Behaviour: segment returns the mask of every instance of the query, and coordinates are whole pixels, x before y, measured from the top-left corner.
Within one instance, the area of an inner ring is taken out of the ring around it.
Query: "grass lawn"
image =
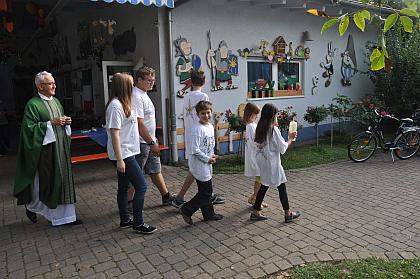
[[[282,164],[285,169],[295,169],[308,167],[321,164],[330,163],[339,160],[348,159],[346,145],[342,144],[337,144],[332,147],[328,144],[321,144],[317,148],[315,144],[306,144],[308,145],[296,146],[292,146],[282,157]],[[233,154],[233,157],[226,159],[221,158],[217,163],[213,165],[213,173],[242,173],[244,167],[243,159]]]
[[[375,258],[368,258],[368,259],[349,261],[345,261],[333,263],[312,263],[305,266],[298,267],[286,272],[282,272],[275,275],[271,275],[265,278],[276,279],[359,279],[399,279],[403,278],[416,279],[420,278],[420,259],[408,260],[386,260]]]

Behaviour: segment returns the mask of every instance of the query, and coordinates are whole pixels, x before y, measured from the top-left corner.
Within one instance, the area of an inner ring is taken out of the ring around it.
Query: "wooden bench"
[[[97,160],[103,159],[107,159],[108,158],[108,154],[105,152],[103,153],[98,153],[85,155],[79,156],[75,156],[71,157],[71,161],[74,165],[74,163],[79,163]],[[169,150],[169,147],[164,145],[159,145],[160,151],[167,150]],[[83,136],[80,137],[83,138]]]

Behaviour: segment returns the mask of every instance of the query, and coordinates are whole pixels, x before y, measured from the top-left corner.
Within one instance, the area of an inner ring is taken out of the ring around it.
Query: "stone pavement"
[[[145,220],[159,229],[154,235],[135,235],[130,229],[120,230],[116,202],[116,181],[114,167],[106,160],[74,165],[74,173],[78,198],[77,209],[78,217],[84,220],[84,225],[71,227],[52,227],[40,216],[37,224],[33,224],[26,218],[23,207],[16,207],[16,201],[11,196],[15,160],[10,157],[0,157],[0,278],[114,278],[257,278],[307,262],[362,258],[372,256],[394,259],[420,258],[420,156],[404,161],[398,160],[393,164],[389,155],[377,154],[370,160],[361,164],[352,163],[348,161],[288,172],[288,192],[292,208],[301,210],[304,214],[296,223],[284,224],[277,192],[270,188],[266,200],[271,205],[266,213],[271,219],[263,222],[252,222],[248,220],[250,212],[247,199],[252,190],[252,181],[240,174],[230,175],[215,175],[214,180],[216,191],[227,198],[226,204],[217,206],[217,212],[225,215],[225,219],[217,222],[202,222],[200,213],[193,217],[195,226],[186,225],[174,207],[160,207],[161,201],[157,190],[150,184],[145,203]],[[164,166],[164,175],[173,192],[178,190],[186,174],[184,169]],[[195,185],[188,197],[196,190]]]

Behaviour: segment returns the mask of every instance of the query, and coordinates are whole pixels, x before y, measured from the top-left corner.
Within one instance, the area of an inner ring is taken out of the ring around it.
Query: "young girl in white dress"
[[[285,221],[287,224],[300,216],[300,212],[293,212],[290,210],[285,182],[287,181],[283,168],[281,164],[281,159],[280,155],[284,154],[293,141],[296,136],[296,132],[288,134],[288,141],[286,142],[282,136],[277,126],[277,108],[271,104],[265,104],[261,112],[261,116],[257,126],[255,135],[256,151],[256,158],[257,164],[260,170],[260,178],[261,186],[257,194],[256,199],[250,219],[255,221],[264,220],[268,218],[261,214],[261,205],[265,195],[269,187],[276,188],[278,189],[281,203],[284,211]]]
[[[248,203],[254,206],[256,197],[261,185],[260,182],[260,172],[256,161],[255,154],[255,150],[256,146],[254,140],[256,127],[257,127],[256,119],[261,109],[256,105],[252,103],[247,103],[244,109],[244,113],[243,120],[246,125],[245,142],[245,160],[244,175],[248,177],[255,177],[254,190],[253,194],[248,198]],[[263,202],[261,207],[268,207],[268,205]]]

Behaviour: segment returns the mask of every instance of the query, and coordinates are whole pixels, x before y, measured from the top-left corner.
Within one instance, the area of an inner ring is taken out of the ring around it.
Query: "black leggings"
[[[289,210],[289,205],[287,192],[285,183],[282,183],[281,185],[277,187],[279,194],[280,200],[284,211]],[[265,196],[266,193],[269,187],[262,184],[257,194],[255,202],[253,208],[256,210],[261,210],[261,205]]]

